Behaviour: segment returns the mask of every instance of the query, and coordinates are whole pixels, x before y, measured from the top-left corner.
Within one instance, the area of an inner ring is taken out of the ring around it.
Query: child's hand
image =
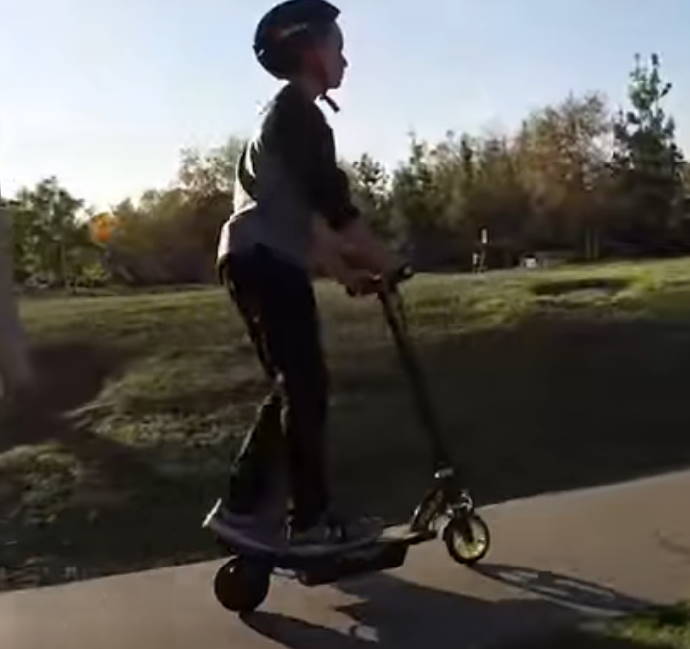
[[[339,233],[342,241],[342,253],[347,262],[351,266],[368,269],[372,273],[387,275],[391,274],[398,270],[404,262],[391,252],[383,242],[376,236],[362,219],[357,219]]]
[[[370,295],[378,292],[382,285],[382,277],[365,270],[350,268],[344,277],[340,280],[346,288],[348,294],[353,297],[360,297]]]

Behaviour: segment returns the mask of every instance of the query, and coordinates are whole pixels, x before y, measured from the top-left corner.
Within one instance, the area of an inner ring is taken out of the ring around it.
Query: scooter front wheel
[[[262,604],[268,593],[270,581],[271,568],[265,564],[240,557],[233,557],[217,571],[214,581],[214,591],[217,599],[222,606],[231,611],[241,613],[248,613],[253,611]]]
[[[457,562],[463,565],[471,566],[485,557],[490,547],[490,532],[488,526],[480,516],[475,513],[458,515],[449,520],[443,531],[443,538],[450,556]]]

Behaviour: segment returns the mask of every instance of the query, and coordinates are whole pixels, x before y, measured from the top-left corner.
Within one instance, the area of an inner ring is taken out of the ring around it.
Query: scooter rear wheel
[[[214,590],[216,598],[222,606],[231,611],[241,613],[248,613],[253,611],[262,604],[268,594],[271,570],[267,565],[240,557],[233,557],[217,571],[214,581]]]
[[[447,524],[443,532],[443,538],[450,556],[457,562],[463,565],[471,566],[485,557],[490,547],[490,532],[488,526],[477,513],[459,515],[451,519]]]

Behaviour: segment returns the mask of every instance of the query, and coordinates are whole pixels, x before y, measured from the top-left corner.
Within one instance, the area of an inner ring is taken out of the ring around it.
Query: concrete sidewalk
[[[437,541],[412,549],[406,566],[395,572],[372,575],[333,587],[307,589],[289,581],[274,579],[270,596],[262,610],[243,621],[222,609],[213,598],[211,583],[218,562],[134,574],[69,585],[0,595],[0,646],[4,649],[247,649],[283,646],[298,649],[335,649],[379,647],[386,649],[480,647],[537,633],[593,616],[607,615],[690,598],[690,471],[611,487],[546,496],[502,504],[483,511],[494,535],[492,552],[476,572],[454,564]]]

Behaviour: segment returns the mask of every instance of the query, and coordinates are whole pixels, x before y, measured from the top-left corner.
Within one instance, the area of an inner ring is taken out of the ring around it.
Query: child
[[[336,22],[340,10],[322,0],[294,0],[278,5],[260,21],[253,46],[260,62],[273,76],[288,81],[267,108],[259,130],[243,152],[237,168],[233,214],[223,228],[219,245],[219,270],[246,323],[262,364],[275,384],[243,446],[230,478],[230,493],[210,523],[226,537],[259,548],[274,548],[281,539],[275,533],[285,519],[285,504],[290,494],[293,505],[286,538],[294,552],[319,551],[334,544],[357,545],[377,536],[381,525],[370,520],[341,521],[332,514],[325,466],[328,378],[321,348],[317,310],[309,271],[315,266],[344,285],[353,296],[374,292],[379,277],[396,269],[400,265],[363,223],[351,201],[347,177],[337,166],[333,135],[315,101],[318,97],[335,106],[325,93],[340,86],[348,63],[343,55],[343,36]]]

